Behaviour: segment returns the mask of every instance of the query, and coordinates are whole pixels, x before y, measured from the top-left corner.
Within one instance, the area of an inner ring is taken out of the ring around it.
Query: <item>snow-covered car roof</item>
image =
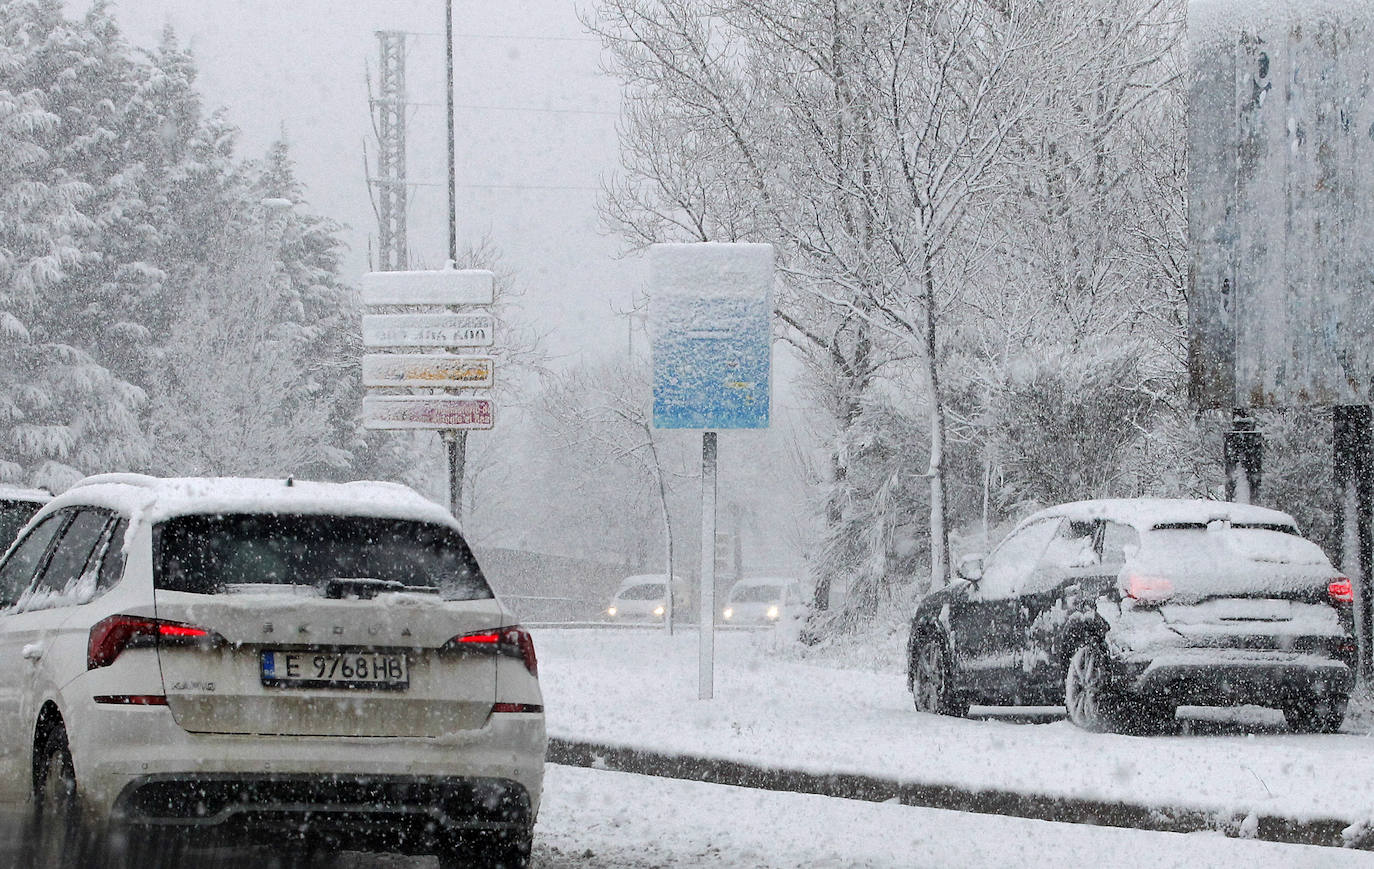
[[[739,580],[735,585],[736,587],[747,586],[785,586],[799,583],[794,577],[746,577]]]
[[[637,585],[646,584],[663,584],[667,578],[666,574],[644,574],[630,576],[622,580],[619,586],[619,590],[623,590]],[[675,582],[682,583],[682,577],[675,577]]]
[[[1290,515],[1273,509],[1230,502],[1195,499],[1140,498],[1136,499],[1102,499],[1082,501],[1053,506],[1037,512],[1023,520],[1022,525],[1042,518],[1061,517],[1083,521],[1102,519],[1134,527],[1139,531],[1147,531],[1160,525],[1175,523],[1204,524],[1215,521],[1243,524],[1263,524],[1284,525],[1296,528],[1296,522]]]
[[[4,485],[0,485],[0,501],[20,501],[39,504],[44,504],[53,499],[52,494],[44,490],[25,488]]]
[[[374,481],[331,483],[277,479],[231,478],[159,478],[135,474],[105,474],[84,478],[45,507],[47,512],[72,504],[94,504],[117,510],[135,521],[154,523],[177,515],[253,513],[346,515],[416,520],[457,527],[456,521],[447,510],[404,485]]]

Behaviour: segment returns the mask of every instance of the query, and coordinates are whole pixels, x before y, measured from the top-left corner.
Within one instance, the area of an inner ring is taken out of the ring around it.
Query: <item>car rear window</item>
[[[212,595],[245,587],[280,586],[311,586],[323,588],[333,579],[364,579],[399,582],[412,591],[437,592],[446,600],[472,600],[493,597],[473,554],[455,530],[430,523],[385,518],[306,515],[235,514],[182,516],[162,522],[154,530],[155,587],[159,589]]]
[[[664,597],[664,586],[660,584],[640,584],[621,590],[617,596],[623,600],[655,600]]]
[[[738,603],[760,603],[773,602],[782,598],[783,587],[775,585],[754,585],[736,588],[731,594],[731,599]]]
[[[1179,554],[1231,554],[1251,561],[1297,565],[1326,565],[1328,561],[1325,554],[1318,545],[1298,535],[1296,529],[1289,526],[1270,524],[1205,525],[1179,523],[1166,525],[1157,525],[1148,536],[1151,547],[1180,550]]]

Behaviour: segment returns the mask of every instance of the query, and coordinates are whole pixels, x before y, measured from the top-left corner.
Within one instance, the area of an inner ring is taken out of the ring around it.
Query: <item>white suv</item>
[[[120,474],[90,477],[44,506],[0,565],[0,800],[32,801],[40,832],[79,826],[128,832],[112,841],[178,840],[250,842],[295,851],[369,850],[439,855],[441,865],[525,865],[541,793],[546,736],[533,642],[493,595],[450,514],[404,486],[382,483],[323,484],[287,480],[167,479]]]

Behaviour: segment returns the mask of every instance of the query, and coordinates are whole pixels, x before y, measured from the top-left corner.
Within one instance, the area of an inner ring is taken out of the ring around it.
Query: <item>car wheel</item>
[[[919,711],[936,714],[964,717],[968,711],[968,703],[960,699],[954,690],[952,670],[944,644],[937,637],[926,637],[919,642],[913,655],[912,665],[913,681],[912,687],[915,706]]]
[[[35,865],[48,866],[79,865],[85,832],[78,806],[76,779],[65,727],[59,723],[50,730],[35,757],[33,814],[34,844],[38,852]]]
[[[527,869],[530,864],[532,848],[532,830],[520,832],[482,835],[453,842],[438,854],[439,869]]]
[[[1348,703],[1348,695],[1333,694],[1307,698],[1302,701],[1282,708],[1289,727],[1295,732],[1304,733],[1334,733],[1339,729],[1344,719]]]
[[[1069,719],[1077,726],[1093,732],[1111,732],[1119,729],[1122,721],[1123,703],[1119,695],[1110,688],[1107,655],[1105,648],[1100,641],[1091,640],[1079,646],[1070,659],[1065,676],[1065,704]]]

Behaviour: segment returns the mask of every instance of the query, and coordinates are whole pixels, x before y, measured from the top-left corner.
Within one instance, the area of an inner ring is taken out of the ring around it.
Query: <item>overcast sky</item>
[[[616,260],[620,242],[601,233],[595,207],[600,182],[617,168],[618,84],[599,72],[600,45],[582,30],[573,0],[455,0],[459,241],[490,235],[526,289],[525,305],[558,354],[573,354],[625,336],[625,326],[612,310],[623,310],[645,274],[639,261]],[[135,45],[152,46],[169,22],[196,55],[207,108],[223,107],[242,132],[241,155],[258,157],[284,128],[313,209],[349,224],[347,271],[367,270],[369,242],[375,244],[376,223],[364,177],[363,146],[376,155],[368,108],[367,74],[376,82],[379,29],[417,33],[408,42],[408,98],[414,102],[408,125],[408,176],[412,183],[409,234],[412,262],[421,268],[442,266],[447,247],[444,143],[444,2],[438,0],[123,0],[115,9],[126,35]],[[70,13],[84,13],[89,0],[66,0]]]

